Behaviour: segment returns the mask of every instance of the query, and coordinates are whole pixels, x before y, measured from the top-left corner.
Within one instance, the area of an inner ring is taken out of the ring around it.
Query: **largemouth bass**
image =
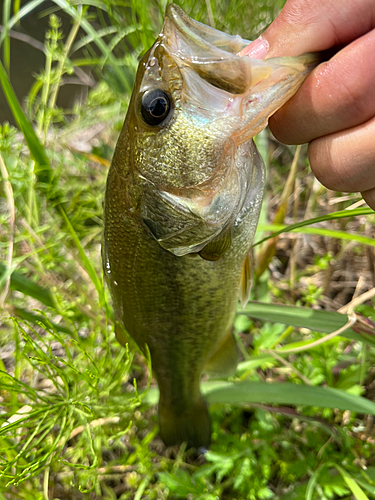
[[[160,434],[167,446],[187,442],[189,446],[208,448],[210,437],[210,419],[206,403],[200,392],[200,380],[203,373],[219,376],[234,373],[239,353],[231,330],[238,299],[246,304],[250,289],[250,248],[261,208],[265,175],[263,163],[252,138],[266,126],[269,117],[293,95],[316,63],[316,55],[262,60],[254,60],[236,55],[251,42],[215,30],[191,19],[176,5],[168,5],[161,34],[140,62],[128,111],[116,148],[108,176],[105,200],[103,260],[105,273],[114,303],[115,317],[145,353],[149,350],[153,368],[160,390],[159,412]],[[117,328],[118,341],[126,343],[121,328]]]

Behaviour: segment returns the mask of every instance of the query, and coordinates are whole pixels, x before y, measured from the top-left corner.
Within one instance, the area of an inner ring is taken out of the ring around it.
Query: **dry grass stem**
[[[285,350],[277,350],[274,352],[287,353],[293,353],[306,351],[323,344],[328,341],[335,337],[340,335],[344,332],[350,328],[357,322],[357,318],[355,314],[353,314],[348,316],[348,322],[344,326],[337,330],[327,335],[322,338],[307,345]]]
[[[118,424],[120,421],[120,417],[111,417],[107,418],[100,418],[96,420],[91,421],[89,424],[90,427],[93,428],[100,426],[111,424]],[[69,436],[68,441],[72,439],[84,431],[86,426],[85,425],[81,425],[74,429],[72,431]]]
[[[338,312],[345,314],[346,313],[350,315],[357,306],[369,300],[375,296],[375,287],[370,290],[364,293],[350,301],[349,303],[339,309]]]
[[[296,368],[289,362],[285,359],[277,354],[278,353],[272,350],[267,350],[264,352],[266,352],[272,356],[285,366],[287,367],[299,377],[306,385],[310,385],[311,386],[313,385],[310,380],[306,377]],[[283,351],[286,352],[288,351]]]

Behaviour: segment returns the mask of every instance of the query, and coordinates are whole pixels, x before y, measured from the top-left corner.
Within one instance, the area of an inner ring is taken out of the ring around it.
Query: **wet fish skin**
[[[294,93],[317,61],[313,55],[265,61],[255,61],[235,55],[250,42],[215,31],[190,19],[176,6],[168,5],[162,33],[140,63],[128,112],[115,151],[108,177],[105,198],[103,256],[104,271],[112,296],[116,319],[145,353],[149,349],[153,368],[160,390],[159,413],[160,433],[167,446],[186,441],[190,446],[208,448],[210,440],[210,421],[207,406],[200,392],[200,379],[204,372],[216,375],[234,373],[239,355],[232,333],[232,326],[239,295],[245,304],[249,293],[249,251],[259,216],[265,179],[263,162],[252,140],[253,136],[266,126],[268,117]],[[141,99],[146,95],[170,99],[170,110],[161,124],[151,125],[145,122]],[[116,331],[119,342],[125,343],[126,339],[120,327]]]

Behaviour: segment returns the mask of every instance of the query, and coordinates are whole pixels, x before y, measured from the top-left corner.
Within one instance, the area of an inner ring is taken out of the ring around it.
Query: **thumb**
[[[339,0],[288,0],[279,15],[258,40],[249,45],[241,55],[247,54],[251,57],[259,57],[294,56],[309,52],[319,52],[340,45],[345,45],[366,33],[375,27],[375,0],[353,0],[346,2]]]

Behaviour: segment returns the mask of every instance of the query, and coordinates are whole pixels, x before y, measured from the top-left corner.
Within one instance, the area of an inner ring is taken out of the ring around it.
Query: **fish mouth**
[[[270,65],[261,60],[254,68],[250,58],[236,55],[251,42],[243,39],[238,35],[229,35],[194,20],[187,16],[177,5],[171,4],[167,7],[163,28],[161,33],[162,44],[171,55],[180,67],[187,66],[191,68],[202,78],[216,87],[232,94],[239,95],[245,93],[258,82],[268,77],[271,72]]]
[[[308,72],[321,61],[317,54],[310,53],[295,57],[283,57],[267,59],[251,59],[247,56],[240,56],[241,51],[252,42],[237,35],[229,35],[192,19],[179,7],[173,4],[167,6],[163,28],[160,34],[161,44],[172,57],[180,68],[190,67],[203,79],[217,88],[235,95],[247,94],[257,84],[267,79],[281,67],[288,72]]]
[[[249,44],[251,41],[242,39],[239,35],[230,35],[215,29],[209,26],[199,22],[189,17],[181,8],[174,4],[168,4],[165,16],[165,23],[163,27],[163,32],[165,36],[171,23],[172,30],[177,30],[180,34],[184,34],[189,42],[195,42],[195,46],[202,46],[203,55],[213,47],[220,49],[225,52],[236,54]]]

